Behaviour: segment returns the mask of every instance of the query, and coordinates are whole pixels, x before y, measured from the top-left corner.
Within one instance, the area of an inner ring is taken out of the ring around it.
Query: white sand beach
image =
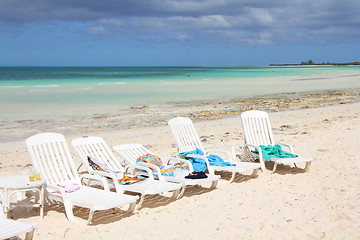
[[[269,113],[275,140],[293,144],[296,154],[312,157],[313,161],[309,172],[280,165],[275,174],[271,174],[272,164],[268,164],[265,172],[259,172],[256,179],[238,175],[233,183],[228,184],[229,174],[223,174],[216,189],[208,191],[207,186],[188,188],[181,199],[171,201],[165,196],[149,197],[145,199],[143,208],[129,215],[119,212],[115,214],[111,211],[95,213],[92,225],[86,226],[88,210],[79,208],[75,209],[76,222],[68,222],[63,206],[46,206],[44,219],[40,220],[38,208],[28,213],[24,207],[16,207],[8,214],[11,218],[30,223],[37,223],[34,239],[175,239],[360,239],[360,172],[358,151],[360,143],[360,102],[330,106],[279,111]],[[141,143],[162,158],[175,154],[175,142],[167,125],[127,129],[88,131],[87,135],[102,136],[110,146],[128,143]],[[205,148],[215,148],[229,151],[232,146],[243,145],[243,132],[239,115],[220,119],[196,121],[195,126]],[[5,142],[0,145],[0,176],[17,175],[29,175],[29,169],[25,166],[31,162],[25,146],[25,139],[11,142]],[[64,134],[68,142],[84,134]],[[79,160],[71,148],[77,165]]]

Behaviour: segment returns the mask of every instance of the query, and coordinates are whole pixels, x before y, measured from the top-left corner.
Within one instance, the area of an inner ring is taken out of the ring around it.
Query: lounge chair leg
[[[178,190],[174,190],[172,195],[170,199],[177,199],[178,195],[179,197],[180,189],[176,189]]]
[[[145,196],[143,193],[140,198],[140,200],[136,207],[136,210],[140,209],[144,201]]]
[[[218,181],[218,180],[214,181],[213,181],[211,186],[210,189],[212,189],[216,188]]]
[[[306,162],[306,165],[304,169],[306,173],[309,169],[311,164],[311,162]]]
[[[91,186],[92,179],[88,179],[87,184],[87,186]]]
[[[265,172],[266,168],[265,164],[263,161],[261,164],[261,171],[264,172]],[[261,161],[260,160],[260,162],[261,162]]]
[[[51,198],[45,197],[44,202],[44,206],[50,206],[57,203],[55,202],[57,201],[53,200],[49,199]]]
[[[275,162],[274,165],[272,172],[272,174],[275,172],[277,167],[278,163]]]
[[[178,196],[177,199],[181,198],[184,194],[186,186],[187,185],[184,185],[181,190],[181,191]]]
[[[73,206],[71,204],[65,203],[64,204],[64,205],[67,217],[69,220],[70,221],[76,220],[75,219],[73,212]]]
[[[232,183],[236,175],[236,174],[235,170],[233,173],[232,171],[232,176],[230,180],[229,179],[229,183]]]
[[[252,175],[251,173],[250,177],[252,177],[252,178],[256,176],[259,170],[258,168],[256,169],[254,169]]]
[[[117,214],[116,213],[119,208],[113,208],[113,214]]]
[[[297,169],[298,168],[295,162],[294,165]]]
[[[88,218],[87,225],[89,225],[90,224],[94,214],[94,211],[92,210],[90,210],[89,217]]]
[[[127,211],[125,212],[127,213],[131,213],[135,210],[136,206],[136,203],[133,203],[129,204],[129,207]]]
[[[30,232],[26,233],[25,240],[32,240],[33,238],[34,233],[34,229]]]
[[[44,204],[40,205],[40,218],[43,219],[44,219]]]

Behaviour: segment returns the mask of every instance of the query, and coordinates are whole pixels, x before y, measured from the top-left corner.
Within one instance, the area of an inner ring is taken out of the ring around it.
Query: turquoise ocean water
[[[327,67],[0,67],[0,98],[1,116],[7,118],[21,119],[23,114],[31,118],[31,114],[40,116],[54,113],[57,107],[62,106],[62,111],[67,108],[86,108],[108,106],[126,107],[135,105],[158,104],[180,102],[188,102],[194,100],[228,99],[280,93],[352,88],[360,88],[360,67],[355,66],[341,67],[332,67]]]

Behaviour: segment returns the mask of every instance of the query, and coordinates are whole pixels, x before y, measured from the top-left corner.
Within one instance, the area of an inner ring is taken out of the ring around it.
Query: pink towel
[[[75,183],[76,184],[71,184],[63,185],[57,184],[58,188],[59,187],[65,188],[64,189],[66,193],[71,193],[76,191],[80,189],[80,186],[79,185]],[[60,192],[58,191],[56,192],[60,194]]]

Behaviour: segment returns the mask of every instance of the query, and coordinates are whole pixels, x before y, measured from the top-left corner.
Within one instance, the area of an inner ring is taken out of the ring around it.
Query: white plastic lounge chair
[[[180,194],[179,195],[179,199],[183,194],[187,185],[188,186],[199,185],[203,183],[212,182],[211,188],[215,188],[219,180],[219,176],[212,174],[208,174],[207,178],[197,179],[186,179],[185,176],[179,175],[169,176],[165,176],[160,173],[160,168],[152,164],[144,163],[140,162],[136,162],[137,159],[143,155],[150,154],[155,155],[141,144],[124,144],[122,145],[118,145],[113,148],[115,152],[119,154],[126,163],[128,165],[137,164],[148,167],[154,169],[158,178],[166,181],[179,183],[183,186]],[[193,168],[191,162],[187,160],[171,157],[169,157],[162,163],[166,166],[176,163],[184,164],[190,172],[193,172]]]
[[[155,181],[152,171],[147,167],[136,165],[129,165],[124,169],[114,155],[109,147],[101,137],[86,137],[82,138],[74,139],[71,143],[80,158],[88,173],[111,178],[109,182],[115,188],[117,192],[121,192],[126,191],[139,193],[142,195],[137,207],[140,208],[146,195],[153,195],[165,192],[173,191],[173,195],[172,198],[176,198],[179,194],[181,185],[179,184],[167,182],[161,179]],[[87,156],[95,157],[97,160],[106,165],[107,168],[113,171],[119,171],[123,173],[128,172],[130,168],[133,170],[139,170],[143,175],[145,170],[148,177],[146,180],[127,185],[118,184],[119,177],[113,173],[109,173],[102,171],[94,170],[89,164]]]
[[[202,145],[199,137],[190,118],[178,117],[170,120],[168,123],[171,129],[171,131],[176,140],[177,150],[178,153],[186,152],[195,150],[197,148],[204,152],[206,156],[209,152],[218,153],[227,156],[227,159],[223,159],[226,161],[236,165],[237,166],[210,166],[208,159],[204,156],[195,155],[194,157],[201,158],[205,160],[208,167],[208,171],[214,174],[215,171],[225,171],[232,172],[232,176],[229,181],[230,184],[234,179],[237,173],[243,173],[247,171],[253,171],[251,175],[252,177],[256,175],[258,171],[262,166],[260,163],[233,161],[231,154],[228,152],[215,149],[211,149],[205,150]],[[186,155],[190,157],[190,155]]]
[[[267,113],[263,111],[253,110],[241,113],[241,117],[245,139],[245,143],[244,148],[233,148],[233,154],[237,150],[243,153],[243,157],[251,153],[251,150],[257,149],[259,153],[259,157],[260,161],[265,162],[262,156],[262,152],[259,146],[262,145],[266,146],[278,144],[286,147],[290,150],[288,151],[293,154],[293,147],[287,144],[283,143],[275,143],[273,136],[271,127],[269,117]],[[269,160],[274,162],[272,173],[275,172],[278,164],[294,164],[297,168],[296,163],[306,163],[305,170],[306,172],[309,168],[312,160],[311,158],[303,157],[299,156],[295,158],[272,158]]]
[[[138,197],[119,193],[110,192],[109,187],[106,181],[102,182],[105,190],[98,189],[82,185],[81,180],[76,170],[74,163],[63,135],[56,133],[42,133],[30,137],[25,141],[34,167],[46,181],[46,195],[49,200],[53,200],[63,202],[68,220],[74,220],[73,209],[73,205],[90,209],[88,224],[90,224],[95,211],[115,208],[119,208],[125,204],[129,204],[129,213],[134,210]],[[68,186],[71,184],[77,184],[80,189],[71,193],[57,185]],[[89,174],[85,174],[80,177],[103,181],[103,177],[93,176]]]
[[[34,232],[36,225],[37,224],[29,224],[9,219],[8,220],[4,214],[2,205],[0,203],[0,239],[8,239],[22,234],[26,234],[25,236],[25,240],[29,240],[33,239]]]

